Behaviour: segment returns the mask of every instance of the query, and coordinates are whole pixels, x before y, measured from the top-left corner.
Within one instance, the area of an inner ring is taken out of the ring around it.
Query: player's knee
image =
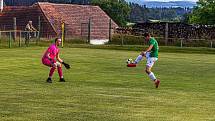
[[[149,74],[151,73],[150,69],[147,68],[145,71],[148,75]]]
[[[51,65],[53,66],[52,67],[56,69],[57,68],[57,64],[55,63]]]
[[[51,67],[51,68],[56,69],[58,67],[52,66]]]
[[[62,68],[62,64],[61,64],[56,67],[58,68]]]
[[[148,70],[146,68],[145,72],[148,73]]]
[[[60,62],[56,62],[57,67],[62,67],[62,64]]]

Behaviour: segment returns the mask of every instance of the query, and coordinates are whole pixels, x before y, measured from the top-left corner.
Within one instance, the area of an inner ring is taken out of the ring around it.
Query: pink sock
[[[49,78],[51,78],[56,68],[54,67],[53,67],[50,69]]]
[[[58,73],[60,78],[63,78],[62,68],[60,67],[58,67]]]

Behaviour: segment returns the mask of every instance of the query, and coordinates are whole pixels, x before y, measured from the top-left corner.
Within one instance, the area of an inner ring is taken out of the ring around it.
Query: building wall
[[[38,6],[29,6],[31,7],[25,6],[8,6],[4,8],[3,13],[0,13],[0,31],[6,31],[13,30],[13,26],[14,22],[13,23],[13,18],[16,17],[17,30],[21,30],[24,31],[25,29],[25,27],[29,20],[30,20],[33,22],[33,26],[37,29],[40,29],[38,28],[39,22],[39,17],[40,15],[41,29],[40,27],[41,32],[41,36],[44,37],[56,36],[56,34],[53,30],[49,23],[42,13]]]

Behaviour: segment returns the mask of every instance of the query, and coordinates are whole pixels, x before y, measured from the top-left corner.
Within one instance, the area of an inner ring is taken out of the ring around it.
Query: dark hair
[[[57,38],[55,39],[55,43],[56,43],[58,39],[59,39],[61,38]]]
[[[145,37],[147,37],[151,35],[147,32],[142,35]]]

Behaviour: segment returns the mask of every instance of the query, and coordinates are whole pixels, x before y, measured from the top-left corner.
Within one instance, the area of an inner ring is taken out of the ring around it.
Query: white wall
[[[0,12],[4,11],[3,10],[3,0],[0,0]]]

